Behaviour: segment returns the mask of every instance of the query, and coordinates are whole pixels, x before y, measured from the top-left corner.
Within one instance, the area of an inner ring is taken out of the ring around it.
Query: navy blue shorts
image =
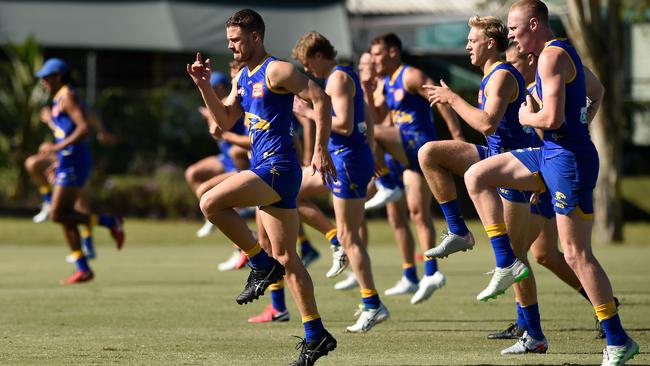
[[[92,166],[92,160],[89,154],[77,154],[68,156],[59,157],[58,165],[55,171],[55,186],[72,187],[83,187],[89,178]]]
[[[297,205],[296,199],[299,191],[302,179],[302,171],[300,165],[297,161],[276,161],[264,162],[256,167],[249,169],[267,183],[273,189],[279,194],[280,200],[272,204],[273,207],[288,209],[295,209]]]
[[[404,185],[403,178],[404,167],[395,159],[389,154],[385,152],[384,158],[387,166],[389,170],[388,175],[392,176],[391,177],[401,189],[404,189]]]
[[[592,144],[578,154],[563,148],[550,149],[546,148],[535,148],[519,149],[510,152],[524,164],[530,172],[540,174],[550,193],[554,210],[558,214],[567,215],[575,209],[586,218],[590,218],[593,213],[593,191],[595,187],[599,169],[599,159],[595,149]]]
[[[226,173],[233,172],[238,172],[239,170],[236,166],[233,160],[231,159],[229,155],[222,153],[218,155],[217,154],[216,158],[224,167],[224,169]]]
[[[434,141],[438,138],[435,134],[422,131],[413,131],[399,128],[401,140],[409,165],[406,169],[412,170],[422,175],[424,175],[419,165],[418,154],[419,149],[425,144],[430,141]]]
[[[331,184],[327,184],[328,187],[336,197],[347,199],[364,198],[367,196],[367,187],[374,173],[374,162],[372,153],[369,148],[362,148],[355,150],[347,150],[337,153],[335,152],[331,154],[332,159],[337,172],[337,180]]]
[[[555,214],[551,200],[551,197],[547,190],[540,194],[537,204],[531,204],[531,213],[543,216],[549,219],[553,218]],[[507,188],[498,188],[497,190],[500,196],[511,202],[520,203],[529,203],[533,192],[529,191],[523,191]],[[491,156],[496,155],[495,153],[490,151],[488,147],[483,145],[475,145],[479,154],[480,160],[483,160]]]

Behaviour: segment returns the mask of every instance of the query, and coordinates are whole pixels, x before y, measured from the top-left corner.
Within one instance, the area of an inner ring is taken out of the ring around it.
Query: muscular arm
[[[88,122],[78,102],[76,93],[69,91],[62,96],[61,103],[62,111],[68,114],[75,125],[74,131],[62,141],[58,143],[54,147],[56,151],[60,150],[70,145],[81,141],[88,133],[89,128],[88,126]]]
[[[350,136],[354,128],[354,108],[353,97],[355,85],[351,78],[341,71],[335,71],[329,78],[325,92],[330,96],[335,116],[332,116],[332,131],[345,136]]]
[[[425,75],[422,71],[414,68],[408,68],[404,74],[404,82],[406,90],[410,93],[419,95],[426,100],[428,100],[428,91],[422,85],[434,85],[433,80]],[[454,139],[464,140],[458,119],[457,119],[455,114],[448,105],[437,105],[436,107],[441,115]]]
[[[565,106],[566,92],[565,83],[572,72],[573,65],[570,59],[562,50],[554,48],[546,48],[539,57],[538,66],[538,73],[544,87],[542,108],[537,112],[533,112],[526,108],[521,108],[519,114],[520,124],[542,129],[557,129],[562,125],[565,112]]]
[[[302,99],[311,102],[313,106],[313,117],[316,128],[314,147],[314,156],[312,160],[312,168],[320,172],[324,180],[337,177],[327,148],[327,144],[331,129],[331,105],[330,98],[326,95],[324,90],[314,82],[299,72],[292,64],[282,61],[272,61],[267,68],[267,75],[271,88],[287,90]]]
[[[238,74],[233,81],[231,91],[225,102],[220,101],[210,84],[211,68],[211,64],[209,58],[204,64],[201,58],[201,54],[197,53],[196,61],[191,65],[187,64],[187,71],[197,86],[199,90],[207,108],[215,121],[223,131],[229,131],[243,113],[243,111],[237,99],[237,81],[242,71]]]
[[[247,150],[251,150],[251,146],[249,137],[245,135],[241,135],[230,131],[223,131],[221,134],[222,139],[232,144],[240,147]]]

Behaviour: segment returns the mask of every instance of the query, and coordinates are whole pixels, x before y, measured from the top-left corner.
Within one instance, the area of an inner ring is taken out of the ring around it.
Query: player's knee
[[[418,154],[418,158],[421,168],[424,169],[430,168],[434,165],[436,161],[434,152],[435,146],[432,142],[428,142],[419,149]]]
[[[567,263],[574,271],[578,270],[586,264],[586,263],[590,261],[592,256],[589,251],[583,249],[577,248],[574,246],[567,246],[564,253],[564,258]]]
[[[206,193],[201,196],[199,206],[204,216],[207,218],[214,216],[216,208],[218,210],[218,202],[219,202],[218,198],[212,195]]]
[[[424,212],[421,207],[410,207],[409,210],[409,214],[411,221],[412,221],[417,225],[419,225],[425,223],[425,216]]]
[[[480,170],[476,168],[476,165],[472,165],[464,174],[464,180],[469,193],[476,192],[480,186],[481,172]]]
[[[191,184],[196,181],[197,169],[194,165],[190,165],[185,171],[185,178],[188,183]]]

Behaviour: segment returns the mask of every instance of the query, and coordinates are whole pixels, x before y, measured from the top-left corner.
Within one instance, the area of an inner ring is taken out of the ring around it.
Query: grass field
[[[303,335],[300,318],[291,300],[287,302],[293,318],[286,323],[248,325],[246,318],[259,312],[267,303],[268,297],[247,306],[238,306],[234,300],[244,284],[247,272],[218,272],[215,264],[229,256],[231,248],[219,233],[203,240],[193,237],[200,222],[127,221],[127,241],[123,252],[116,252],[105,230],[98,229],[96,235],[99,258],[92,263],[97,278],[90,284],[65,287],[58,285],[59,279],[71,273],[71,265],[64,263],[65,250],[61,230],[53,224],[36,225],[25,219],[1,218],[0,223],[0,365],[163,365],[285,365],[297,355],[291,335]],[[340,292],[332,289],[334,281],[323,277],[330,263],[327,254],[310,269],[314,281],[321,314],[326,325],[339,341],[339,348],[318,365],[515,365],[562,364],[599,365],[604,341],[595,339],[593,312],[585,300],[545,270],[536,266],[543,326],[550,345],[546,355],[500,356],[499,351],[514,341],[487,341],[486,333],[504,328],[515,318],[512,291],[490,303],[476,303],[475,296],[490,280],[485,274],[494,264],[487,240],[480,233],[476,250],[438,262],[447,277],[447,285],[426,302],[413,306],[407,297],[382,297],[391,312],[391,319],[366,334],[354,335],[344,333],[345,326],[353,323],[353,313],[359,300],[358,291]],[[622,305],[620,312],[625,326],[642,347],[642,352],[630,364],[650,364],[650,264],[650,225],[631,224],[626,227],[627,243],[622,246],[597,246],[595,252],[609,274]],[[384,221],[371,222],[371,254],[377,284],[381,292],[400,278],[401,264],[389,226]],[[328,253],[324,239],[311,230],[309,235],[324,255]],[[476,234],[482,231],[474,224]]]

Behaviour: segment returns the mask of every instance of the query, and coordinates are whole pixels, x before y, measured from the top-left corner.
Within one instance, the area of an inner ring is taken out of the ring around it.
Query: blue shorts
[[[348,199],[365,198],[367,195],[367,187],[374,173],[373,155],[369,148],[362,148],[355,150],[346,150],[338,153],[336,152],[330,153],[337,172],[337,180],[331,184],[327,184],[328,188],[332,191],[333,195],[340,198]]]
[[[433,133],[422,131],[413,131],[399,128],[401,140],[409,165],[406,169],[412,170],[422,175],[424,175],[420,167],[418,157],[418,152],[421,147],[428,142],[437,140],[437,136]]]
[[[74,154],[74,155],[59,157],[58,165],[55,171],[55,185],[65,187],[83,187],[89,178],[92,165],[92,160],[89,154]]]
[[[599,160],[595,148],[592,144],[583,151],[577,153],[561,148],[553,149],[537,148],[518,149],[510,152],[526,166],[531,173],[539,173],[550,193],[554,210],[558,214],[567,215],[575,209],[578,208],[583,217],[588,218],[593,214],[593,191],[595,187],[599,169]]]
[[[224,169],[226,173],[233,172],[238,172],[239,170],[236,166],[233,160],[226,154],[220,153],[222,154],[217,155],[216,157],[219,162],[224,166]]]
[[[555,215],[551,201],[551,197],[547,190],[539,196],[537,204],[531,204],[531,213],[543,216],[549,219],[553,218]],[[501,197],[511,202],[520,203],[529,203],[533,192],[529,191],[523,191],[507,188],[498,188],[497,191]],[[497,155],[497,153],[490,151],[488,147],[483,145],[475,145],[479,154],[480,161],[492,156]]]
[[[395,159],[389,154],[387,152],[384,156],[386,164],[390,172],[388,173],[401,189],[404,189],[403,175],[404,169],[402,165]]]
[[[266,161],[250,170],[258,176],[280,195],[280,200],[270,205],[274,207],[288,209],[295,209],[297,205],[296,199],[299,191],[302,179],[302,171],[300,165],[297,160],[293,161]]]

